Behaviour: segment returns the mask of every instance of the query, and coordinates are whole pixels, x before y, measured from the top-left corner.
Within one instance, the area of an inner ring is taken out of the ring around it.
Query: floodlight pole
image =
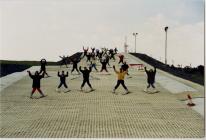
[[[135,38],[135,54],[136,52],[136,38],[138,34],[139,33],[133,33],[133,35]]]
[[[165,63],[167,66],[167,33],[168,27],[167,26],[164,28],[165,30],[166,35],[165,40]]]

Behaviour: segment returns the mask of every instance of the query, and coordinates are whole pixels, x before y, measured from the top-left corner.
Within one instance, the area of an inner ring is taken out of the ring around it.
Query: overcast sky
[[[0,0],[1,15],[0,22],[0,32],[1,52],[0,59],[19,60],[39,60],[45,58],[51,61],[55,61],[59,60],[59,55],[71,55],[76,52],[82,50],[82,46],[94,46],[98,48],[105,46],[111,48],[117,46],[120,51],[123,51],[124,39],[126,35],[128,39],[127,41],[130,51],[134,51],[134,39],[133,32],[139,33],[137,37],[137,52],[141,53],[145,53],[164,62],[164,44],[165,36],[164,27],[169,25],[168,34],[168,62],[170,63],[187,65],[191,64],[194,66],[204,63],[204,0]]]

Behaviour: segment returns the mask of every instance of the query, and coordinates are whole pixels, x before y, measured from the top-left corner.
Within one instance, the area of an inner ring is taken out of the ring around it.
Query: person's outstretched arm
[[[58,70],[57,76],[60,77],[59,71]]]
[[[64,57],[60,56],[58,57],[62,58]]]
[[[145,72],[147,72],[147,68],[145,67],[144,66]]]
[[[68,77],[68,72],[67,70],[66,77]]]
[[[91,72],[92,71],[92,67],[90,66],[89,68],[89,72]]]
[[[27,72],[32,79],[33,77],[33,76],[30,71],[27,71]]]
[[[83,72],[81,68],[81,65],[79,68],[80,72]]]
[[[117,72],[118,74],[118,72],[113,64],[113,68],[116,74]]]

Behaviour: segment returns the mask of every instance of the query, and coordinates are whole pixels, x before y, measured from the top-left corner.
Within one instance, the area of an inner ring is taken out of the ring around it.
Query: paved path
[[[59,80],[55,73],[61,68],[53,66],[48,68],[48,72],[52,77],[42,79],[42,90],[49,96],[39,99],[30,99],[29,95],[31,88],[31,79],[27,76],[1,91],[0,96],[1,107],[0,136],[3,137],[24,137],[28,138],[33,137],[71,138],[134,138],[159,138],[163,137],[172,138],[197,138],[204,137],[204,118],[198,113],[189,107],[186,106],[185,103],[178,100],[176,94],[173,94],[158,83],[156,83],[156,87],[161,92],[154,94],[148,94],[142,91],[146,85],[146,79],[144,71],[138,71],[135,69],[130,69],[130,73],[131,77],[127,77],[125,80],[128,87],[131,93],[127,95],[122,95],[124,91],[121,85],[117,91],[117,95],[111,93],[112,89],[116,83],[116,76],[111,67],[108,72],[111,74],[92,72],[91,75],[91,83],[96,90],[93,92],[88,93],[80,92],[79,90],[82,78],[78,75],[69,75],[68,84],[72,92],[64,93],[58,93],[54,90],[58,84]],[[130,61],[132,57],[128,55],[126,60],[130,62]],[[36,93],[34,97],[38,98],[40,94]],[[140,63],[133,59],[131,60]],[[84,89],[89,91],[89,88]],[[117,66],[119,64],[113,63]]]

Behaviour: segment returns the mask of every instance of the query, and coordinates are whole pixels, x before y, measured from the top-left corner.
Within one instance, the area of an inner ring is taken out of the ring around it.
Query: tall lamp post
[[[167,25],[164,29],[166,34],[165,43],[165,64],[167,64],[167,32],[168,28]]]
[[[139,33],[133,33],[133,35],[135,38],[135,54],[136,52],[136,38],[138,34]]]

